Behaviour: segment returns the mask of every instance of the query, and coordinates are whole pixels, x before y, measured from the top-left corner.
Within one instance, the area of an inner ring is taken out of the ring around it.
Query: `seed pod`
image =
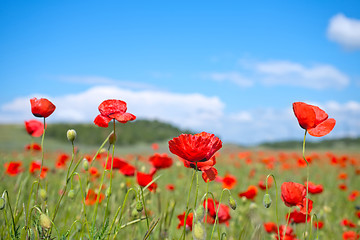
[[[141,201],[137,201],[136,205],[136,209],[139,213],[140,212],[143,210],[143,205]]]
[[[230,195],[229,200],[229,205],[234,211],[237,207],[237,203],[235,199]]]
[[[197,222],[194,224],[193,231],[193,239],[198,240],[205,240],[206,238],[206,232],[202,223],[201,222]]]
[[[87,159],[84,158],[82,164],[84,170],[87,171],[88,171],[89,167],[89,163]]]
[[[75,192],[72,188],[68,193],[68,196],[70,199],[74,199],[75,197]]]
[[[205,210],[202,204],[198,206],[195,212],[195,221],[197,221],[203,219]]]
[[[49,217],[46,214],[42,213],[41,214],[39,220],[40,224],[43,228],[50,229],[51,225],[51,221]]]
[[[265,208],[269,208],[271,205],[272,201],[270,196],[268,193],[264,195],[263,200],[263,204]]]
[[[110,145],[115,144],[116,140],[117,140],[117,136],[116,136],[115,132],[112,132],[110,136],[109,137],[109,143],[112,144]]]
[[[47,191],[44,189],[40,189],[39,191],[39,195],[43,201],[46,201],[47,199]]]
[[[76,138],[77,134],[75,130],[73,129],[69,129],[67,132],[67,139],[71,142],[73,142]]]

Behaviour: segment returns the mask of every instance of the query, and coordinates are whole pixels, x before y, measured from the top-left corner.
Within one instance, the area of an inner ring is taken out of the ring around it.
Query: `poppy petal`
[[[314,111],[315,113],[316,118],[315,123],[315,125],[319,124],[324,121],[328,118],[328,114],[323,110],[316,106],[310,105]]]
[[[108,117],[100,114],[95,118],[94,122],[97,126],[102,127],[108,127],[108,124],[111,120],[112,119]]]
[[[294,103],[293,104],[293,110],[296,117],[298,121],[300,126],[304,129],[314,128],[316,121],[316,115],[313,106],[307,104],[302,102],[296,102]]]
[[[125,113],[127,109],[127,107],[126,102],[120,100],[110,99],[108,100],[106,100],[101,103],[98,108],[101,114],[107,116],[114,113]]]
[[[109,115],[110,118],[114,118],[118,121],[122,123],[126,123],[126,122],[135,120],[136,118],[136,116],[130,113],[116,113]]]
[[[317,137],[321,137],[326,135],[332,131],[336,123],[336,120],[332,118],[328,119],[319,124],[314,128],[309,129],[308,131],[311,136]]]
[[[202,177],[205,182],[211,181],[215,180],[215,179],[218,174],[218,172],[216,168],[212,167],[209,168],[204,170],[202,170]]]

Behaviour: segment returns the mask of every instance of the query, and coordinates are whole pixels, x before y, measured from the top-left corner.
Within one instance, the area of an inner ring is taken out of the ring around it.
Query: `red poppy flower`
[[[346,180],[348,178],[348,174],[346,173],[341,173],[338,175],[338,179]]]
[[[308,187],[308,192],[312,194],[318,194],[323,192],[323,186],[320,184],[315,184],[311,182],[309,182]],[[306,184],[305,182],[305,186],[306,188]]]
[[[334,127],[336,123],[335,119],[331,118],[329,119],[327,113],[318,107],[301,102],[294,102],[293,105],[293,110],[298,121],[301,127],[309,132],[309,134],[315,137],[321,137],[326,135],[331,132]]]
[[[136,116],[130,113],[127,113],[127,106],[126,102],[120,100],[110,99],[111,100],[106,100],[101,103],[98,108],[100,112],[100,114],[95,118],[94,123],[100,127],[108,127],[108,124],[113,118],[122,123],[125,123],[129,121],[132,121],[136,119]]]
[[[239,193],[239,197],[244,197],[251,200],[254,200],[255,196],[256,198],[257,192],[258,190],[256,186],[252,185],[250,185],[246,191]]]
[[[41,169],[41,162],[37,161],[32,161],[30,165],[29,172],[32,174],[36,174],[34,173]],[[48,167],[43,166],[42,169],[42,173],[41,171],[40,177],[41,179],[45,178],[48,171],[49,170]]]
[[[345,218],[340,222],[341,226],[345,226],[351,228],[355,228],[356,226],[357,225],[350,220],[346,218]]]
[[[86,196],[85,200],[85,204],[88,205],[94,205],[96,202],[98,197],[98,193],[97,195],[94,190],[90,189],[89,190]],[[100,194],[99,199],[99,203],[103,202],[102,201],[105,197],[105,195],[101,193]]]
[[[188,161],[193,162],[199,162],[209,160],[222,146],[222,141],[213,134],[203,132],[194,135],[188,134],[183,134],[169,141],[169,150],[174,154]]]
[[[290,213],[290,216],[289,215],[289,214],[286,214],[286,220],[290,217],[290,219],[289,220],[289,221],[297,224],[298,223],[305,223],[306,220],[306,214],[303,213],[295,209]],[[308,218],[307,220],[309,223],[310,219],[310,215],[307,216]]]
[[[100,177],[100,174],[97,168],[95,167],[90,167],[89,170],[90,175],[95,178],[96,178]]]
[[[220,204],[220,209],[218,201],[215,200],[215,206],[212,198],[209,198],[207,202],[208,211],[207,220],[206,218],[207,223],[211,224],[215,224],[216,212],[219,207],[218,218],[219,224],[224,223],[228,226],[229,224],[229,222],[228,222],[231,218],[230,214],[230,210],[228,206],[224,204]],[[204,200],[203,205],[206,210],[206,200]]]
[[[187,217],[186,222],[186,228],[191,230],[192,230],[193,217],[193,213],[191,212],[190,212]],[[178,220],[179,218],[179,223],[177,227],[178,229],[184,226],[185,211],[184,213],[177,216]]]
[[[216,179],[218,172],[216,168],[214,167],[213,167],[216,163],[216,159],[214,155],[211,159],[207,160],[208,161],[197,162],[197,169],[198,171],[202,171],[202,177],[205,182],[212,181]],[[188,161],[184,159],[180,158],[181,161],[183,161],[185,167],[190,168],[196,169],[196,163]]]
[[[272,222],[267,222],[263,224],[264,228],[267,233],[277,233],[277,227],[276,223]]]
[[[154,143],[151,145],[153,150],[156,151],[159,149],[159,145],[156,143]]]
[[[37,143],[31,143],[33,144],[29,144],[25,146],[25,149],[28,150],[41,151],[41,145],[40,145]]]
[[[290,207],[294,206],[298,206],[299,207],[301,212],[306,214],[306,202],[308,205],[308,213],[310,213],[312,209],[313,201],[306,198],[306,187],[303,185],[298,183],[292,182],[284,182],[281,187],[281,198],[284,202],[286,206]]]
[[[137,181],[140,186],[144,187],[148,185],[153,179],[151,174],[147,174],[142,172],[137,172]],[[147,188],[151,191],[156,190],[157,186],[158,185],[154,182]]]
[[[285,240],[297,240],[294,231],[290,226],[280,225],[279,229],[280,233],[280,239],[276,234],[276,239]]]
[[[223,186],[221,187],[225,188],[229,189],[229,190],[233,188],[237,182],[236,177],[228,173],[227,172],[222,180]]]
[[[355,190],[351,191],[351,192],[348,197],[348,200],[351,201],[355,201],[356,200],[359,195],[360,197],[360,191],[356,190]]]
[[[68,154],[64,153],[60,154],[59,154],[57,159],[56,166],[55,164],[56,168],[64,168],[66,167],[66,163],[69,159],[70,161],[70,156]]]
[[[347,190],[347,185],[343,183],[344,184],[339,184],[338,187],[340,190],[345,191]]]
[[[170,191],[174,191],[175,190],[175,186],[172,184],[167,184],[166,187],[166,189]]]
[[[15,162],[9,162],[4,164],[5,170],[6,168],[6,173],[11,176],[15,176],[19,173],[23,171],[21,168],[22,164],[22,162],[17,162],[13,161]]]
[[[31,98],[33,99],[30,99],[31,106],[31,110],[34,116],[38,117],[42,117],[46,118],[52,114],[55,110],[56,108],[54,104],[47,99],[43,98],[39,99],[35,98]]]
[[[25,127],[28,134],[34,137],[38,137],[42,136],[44,128],[44,127],[43,123],[37,120],[28,120],[30,121],[25,121]]]
[[[111,168],[111,163],[113,158],[113,169],[120,169],[126,165],[128,164],[125,160],[118,157],[111,158],[113,157],[109,156],[105,166],[107,170],[110,170]]]
[[[130,164],[127,164],[121,168],[120,167],[120,171],[123,175],[128,176],[134,176],[135,174],[135,172],[136,168]]]
[[[360,210],[359,210],[358,211],[357,210],[355,214],[360,220]]]
[[[324,222],[322,221],[317,221],[319,222],[314,222],[314,227],[320,229],[322,229],[324,225]]]
[[[342,236],[343,238],[343,240],[358,240],[360,237],[360,235],[353,231],[347,231],[345,232],[344,232]]]
[[[157,169],[163,169],[171,167],[173,162],[171,158],[165,153],[161,154],[155,153],[154,155],[149,158],[149,160],[153,166],[154,167]]]

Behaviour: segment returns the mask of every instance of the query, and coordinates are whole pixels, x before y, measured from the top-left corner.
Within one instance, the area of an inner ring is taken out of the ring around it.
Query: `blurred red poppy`
[[[34,137],[38,137],[42,136],[44,128],[44,127],[43,123],[37,120],[28,120],[30,121],[25,121],[25,127],[28,134]]]
[[[223,185],[222,188],[226,188],[230,190],[231,189],[236,185],[237,181],[236,177],[228,173],[227,172],[222,180]]]
[[[319,222],[314,222],[314,227],[320,229],[322,229],[324,225],[324,222],[322,221],[317,221]]]
[[[293,223],[305,223],[306,215],[306,214],[303,213],[295,209],[290,213],[290,217],[289,214],[286,214],[286,221],[289,217],[289,221]],[[310,215],[306,216],[308,217],[307,221],[309,222],[310,220]]]
[[[277,227],[276,223],[272,222],[267,222],[263,224],[264,228],[267,233],[277,233]]]
[[[167,184],[166,187],[166,189],[170,191],[174,191],[175,190],[175,186],[172,184]]]
[[[360,235],[353,231],[347,231],[345,232],[344,232],[342,236],[343,238],[343,240],[358,240],[360,237]]]
[[[192,230],[193,217],[193,213],[191,212],[190,212],[187,217],[186,222],[186,228],[191,230]],[[178,220],[179,218],[179,223],[177,227],[178,229],[184,226],[185,211],[184,213],[177,216]]]
[[[100,112],[100,114],[95,118],[94,122],[97,126],[102,127],[108,127],[108,124],[113,118],[122,123],[125,123],[129,121],[132,121],[136,119],[136,116],[130,113],[127,113],[127,106],[126,102],[120,100],[112,99],[111,99],[103,101],[98,108]]]
[[[250,185],[246,191],[239,193],[239,197],[244,197],[251,200],[255,200],[254,199],[257,195],[257,191],[258,191],[257,187],[253,185]]]
[[[331,132],[334,127],[336,123],[335,119],[331,118],[329,119],[327,113],[318,107],[301,102],[294,102],[293,105],[293,110],[296,117],[301,127],[309,132],[310,135],[316,137],[321,137],[326,135]]]
[[[159,145],[157,143],[153,143],[151,146],[154,151],[160,150],[159,149]]]
[[[281,187],[281,198],[287,207],[297,206],[300,208],[301,213],[306,213],[306,202],[308,202],[308,212],[310,213],[312,209],[312,203],[314,203],[310,200],[307,200],[306,195],[306,187],[303,185],[298,183],[292,182],[284,182]]]
[[[231,219],[229,206],[228,206],[224,204],[220,204],[220,209],[218,201],[215,200],[215,206],[213,199],[209,198],[207,201],[208,212],[207,219],[204,219],[210,224],[215,224],[216,212],[219,207],[218,216],[218,220],[220,224],[223,223],[225,223],[228,227],[229,225],[229,220]],[[206,207],[206,200],[204,200],[203,205],[205,209]]]
[[[279,238],[276,233],[276,239],[285,240],[297,240],[293,228],[292,228],[289,226],[284,225],[280,225],[279,229],[280,231],[280,238]]]
[[[308,192],[312,194],[318,194],[323,192],[323,186],[320,184],[315,184],[309,181],[308,184]],[[305,185],[306,188],[307,183],[306,185],[306,181],[304,185]]]
[[[222,143],[220,139],[213,134],[202,132],[194,135],[188,134],[183,134],[169,141],[169,150],[174,154],[188,161],[193,162],[202,162],[208,160],[222,147]]]
[[[41,145],[37,143],[31,143],[33,144],[29,144],[25,146],[25,149],[28,150],[41,151]]]
[[[39,171],[41,168],[41,162],[39,161],[32,161],[30,165],[29,171],[31,174],[35,174],[35,172]],[[42,169],[42,173],[41,171],[40,177],[41,179],[45,178],[48,171],[49,170],[48,167],[43,166]]]
[[[66,163],[69,159],[70,161],[70,156],[68,154],[64,153],[60,154],[59,154],[57,158],[56,165],[55,164],[56,168],[64,168],[66,167]]]
[[[85,199],[85,204],[88,205],[94,205],[96,202],[98,197],[98,193],[97,195],[94,190],[90,189],[89,189]],[[99,199],[99,203],[103,202],[102,201],[105,197],[105,195],[101,193],[100,194]]]
[[[165,153],[161,154],[155,153],[154,155],[150,156],[149,160],[153,166],[154,167],[158,170],[159,169],[163,169],[171,167],[173,163],[172,158],[171,158]]]
[[[113,169],[120,169],[126,165],[128,164],[124,159],[117,157],[111,158],[113,157],[109,156],[108,158],[105,166],[107,170],[110,170],[111,168],[112,159],[113,159]]]
[[[360,195],[360,191],[356,190],[352,190],[354,191],[351,191],[348,197],[348,200],[351,201],[355,201]]]
[[[356,226],[357,225],[350,220],[346,218],[344,218],[340,223],[341,226],[345,226],[351,228],[355,228]]]
[[[34,116],[38,117],[42,117],[46,118],[52,114],[55,110],[56,108],[54,104],[47,99],[46,98],[36,99],[38,98],[34,98],[30,99],[31,106],[31,110]]]
[[[144,187],[148,185],[153,179],[151,174],[147,174],[142,172],[137,172],[137,181],[140,186]],[[157,184],[154,182],[147,188],[151,191],[155,191],[157,187]]]
[[[5,163],[4,165],[6,173],[11,176],[15,176],[19,173],[23,171],[21,168],[22,164],[22,162],[10,161],[12,162]]]

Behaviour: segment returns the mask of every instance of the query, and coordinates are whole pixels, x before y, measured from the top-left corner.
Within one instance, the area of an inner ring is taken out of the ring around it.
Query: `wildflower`
[[[64,153],[60,154],[59,154],[57,158],[56,164],[56,168],[64,168],[66,167],[66,163],[69,159],[70,161],[70,156],[68,154]]]
[[[193,217],[193,213],[191,212],[190,212],[187,217],[186,220],[186,228],[191,230],[192,230]],[[182,227],[183,225],[184,227],[185,211],[184,213],[177,216],[178,220],[179,218],[179,223],[177,227],[178,229]]]
[[[67,132],[67,139],[71,142],[72,142],[76,139],[77,135],[76,131],[73,129],[69,129]]]
[[[233,188],[237,182],[236,177],[228,173],[227,172],[222,180],[223,186],[221,187],[225,188],[229,189],[229,190]]]
[[[323,192],[323,186],[320,184],[315,184],[309,181],[308,184],[308,192],[312,194],[318,194]],[[305,181],[305,186],[307,185]]]
[[[291,215],[287,214],[286,215],[286,219],[290,218],[289,219],[290,221],[294,223],[304,223],[306,222],[306,214],[303,213],[295,209],[289,214]],[[310,219],[310,215],[307,216],[308,218],[307,220],[309,223]]]
[[[276,223],[272,222],[267,222],[263,224],[264,228],[267,233],[276,233],[277,231],[277,227]]]
[[[174,191],[175,190],[175,186],[172,184],[167,184],[166,187],[166,189],[170,191]]]
[[[36,174],[34,173],[41,169],[41,162],[37,161],[32,161],[30,165],[29,172],[32,174]],[[48,167],[43,166],[42,169],[42,173],[41,171],[40,177],[41,179],[45,178],[48,171],[49,170]]]
[[[174,154],[190,162],[202,162],[208,160],[222,147],[222,141],[213,134],[203,132],[194,135],[188,134],[183,134],[169,141],[169,150]]]
[[[140,186],[144,187],[148,185],[153,179],[151,174],[147,174],[142,172],[137,172],[137,181]],[[147,188],[151,191],[156,190],[157,186],[158,185],[154,182]]]
[[[281,198],[287,207],[297,206],[300,208],[301,213],[306,213],[306,200],[308,203],[308,212],[310,213],[312,209],[312,201],[307,199],[306,196],[306,189],[304,185],[298,183],[292,182],[284,182],[281,187]]]
[[[207,223],[213,224],[215,223],[216,213],[216,212],[219,207],[218,216],[218,220],[220,224],[223,223],[224,223],[228,226],[229,226],[229,222],[228,222],[231,218],[230,214],[230,210],[228,206],[224,204],[220,204],[220,209],[218,201],[215,200],[215,206],[213,199],[209,198],[208,200],[207,198],[208,209],[207,220],[206,218]],[[204,200],[203,205],[205,209],[206,207],[206,200]]]
[[[360,237],[360,235],[353,231],[347,231],[345,232],[344,232],[342,236],[343,238],[343,240],[358,240]]]
[[[245,197],[250,200],[254,200],[255,196],[256,198],[257,192],[258,191],[256,186],[252,185],[250,185],[246,191],[239,193],[239,197]]]
[[[331,118],[328,118],[328,114],[324,111],[318,107],[301,102],[294,102],[293,105],[293,110],[296,117],[301,127],[309,132],[310,135],[316,137],[321,137],[326,135],[331,132],[334,127],[336,123],[335,119]]]
[[[104,194],[100,193],[100,194],[101,195],[95,193],[94,190],[90,189],[89,190],[86,196],[85,200],[85,204],[88,205],[92,205],[96,203],[98,196],[99,195],[99,202],[100,204],[105,197]]]
[[[357,225],[350,220],[346,218],[344,218],[340,223],[341,226],[345,226],[351,228],[355,228],[356,226]]]
[[[322,221],[317,221],[319,222],[314,222],[314,227],[320,229],[322,229],[324,225],[324,222]]]
[[[103,101],[98,108],[100,112],[100,114],[95,118],[94,123],[100,127],[108,127],[108,124],[113,118],[122,123],[125,123],[129,121],[132,121],[136,119],[136,116],[130,113],[127,113],[127,106],[126,102],[119,100],[111,99]]]
[[[5,163],[4,166],[6,170],[6,173],[11,176],[15,176],[19,173],[23,171],[21,168],[22,164],[22,162],[19,162],[13,161],[11,162]]]
[[[44,130],[44,126],[43,123],[37,120],[28,120],[30,121],[25,121],[25,126],[27,133],[33,137],[38,137],[42,136]]]
[[[149,160],[153,166],[154,168],[159,169],[163,169],[171,167],[173,163],[172,158],[171,158],[165,153],[161,154],[155,153],[154,155],[150,156]]]
[[[29,144],[25,146],[25,149],[28,150],[41,151],[41,145],[40,145],[37,143],[31,143],[33,144]]]
[[[47,99],[46,98],[36,99],[38,98],[34,98],[30,99],[31,106],[31,110],[34,116],[37,117],[42,117],[46,118],[52,114],[55,110],[56,108],[54,104]]]

